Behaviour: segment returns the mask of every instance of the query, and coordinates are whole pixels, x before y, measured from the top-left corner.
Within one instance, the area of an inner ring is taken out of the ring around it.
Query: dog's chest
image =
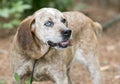
[[[72,49],[68,49],[64,50],[58,53],[58,52],[47,53],[49,54],[44,58],[40,60],[39,59],[35,67],[34,78],[35,80],[40,81],[50,80],[54,81],[54,76],[56,75],[61,76],[61,74],[65,74],[66,71],[70,65],[71,62],[73,58],[73,55],[71,51],[70,50]]]
[[[63,74],[63,71],[67,68],[65,67],[66,65],[59,61],[59,62],[56,63],[52,62],[46,62],[48,63],[44,62],[40,62],[36,65],[34,75],[34,79],[37,81],[44,81],[49,80],[54,81],[54,77],[53,79],[54,75],[59,74],[57,75]]]

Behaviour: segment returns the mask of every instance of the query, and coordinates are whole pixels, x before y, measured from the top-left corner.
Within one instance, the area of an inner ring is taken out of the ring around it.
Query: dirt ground
[[[115,24],[110,28],[106,31],[105,30],[99,40],[99,56],[101,71],[103,73],[104,81],[105,79],[105,84],[120,84],[120,22],[116,24]],[[7,83],[4,84],[13,84],[11,83],[12,81],[10,65],[10,57],[8,55],[10,47],[12,41],[13,35],[11,35],[5,38],[0,38],[0,81],[4,81],[3,80]],[[94,20],[99,22],[103,24],[104,23],[108,20],[117,15],[118,13],[116,11],[108,10],[103,10],[95,7],[93,8],[89,8],[83,11],[85,13]],[[72,67],[71,74],[71,76],[75,84],[92,84],[90,78],[86,69],[82,66],[78,64],[74,64]],[[41,83],[37,83],[40,84],[52,84],[49,82],[43,82]],[[5,33],[0,30],[0,33],[4,33],[3,34]],[[5,34],[7,34],[6,32]]]

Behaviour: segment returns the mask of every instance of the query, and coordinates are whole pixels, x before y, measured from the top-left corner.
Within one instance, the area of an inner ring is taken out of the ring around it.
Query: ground
[[[120,84],[120,22],[116,24],[115,24],[110,28],[102,33],[102,35],[99,39],[99,57],[101,72],[103,73],[104,81],[105,79],[105,84]],[[13,36],[13,34],[8,36],[8,35],[9,32],[6,33],[6,32],[0,30],[0,33],[4,34],[8,34],[5,36],[5,38],[0,37],[0,81],[4,81],[3,80],[7,83],[4,84],[12,84],[12,78],[11,73],[10,62],[9,51],[14,34]],[[94,20],[99,22],[103,24],[104,23],[108,20],[117,15],[118,13],[114,11],[110,10],[104,10],[97,8],[93,7],[95,8],[90,8],[86,10],[82,11],[83,12],[85,13]],[[86,69],[81,65],[77,64],[72,65],[71,76],[75,84],[92,84],[88,73]],[[36,83],[39,84],[52,84],[49,82],[43,82],[41,83]],[[36,84],[35,82],[34,84]]]

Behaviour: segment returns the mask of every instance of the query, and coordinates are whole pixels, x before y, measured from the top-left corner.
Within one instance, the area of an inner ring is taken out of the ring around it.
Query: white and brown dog
[[[54,82],[56,84],[72,84],[72,82],[69,75],[69,71],[71,66],[71,63],[73,63],[77,61],[86,67],[90,73],[90,75],[93,81],[93,84],[102,84],[102,79],[99,67],[98,59],[97,54],[97,48],[98,38],[100,34],[102,29],[100,24],[91,20],[90,18],[79,12],[61,12],[56,9],[52,8],[42,8],[36,12],[31,16],[27,17],[26,19],[22,21],[19,27],[14,39],[13,44],[11,51],[11,61],[13,70],[13,74],[17,73],[20,77],[21,81],[18,83],[14,80],[14,84],[22,84],[24,80],[25,81],[27,77],[30,77],[35,59],[38,59],[37,63],[36,63],[33,77],[35,81],[41,81],[50,80]]]

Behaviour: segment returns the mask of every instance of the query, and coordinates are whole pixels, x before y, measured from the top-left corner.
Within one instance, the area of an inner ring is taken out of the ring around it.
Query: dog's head
[[[18,41],[20,45],[21,45],[23,49],[32,49],[30,48],[36,45],[35,40],[37,37],[37,42],[39,45],[39,42],[43,43],[56,48],[64,48],[68,47],[70,43],[71,31],[67,26],[67,21],[64,15],[59,11],[55,9],[51,8],[45,8],[41,9],[36,12],[31,16],[30,16],[21,22],[20,27],[19,25],[18,36]]]
[[[34,31],[36,35],[39,39],[40,40],[49,45],[53,47],[62,48],[66,48],[69,44],[69,40],[71,36],[71,31],[67,26],[67,21],[64,15],[59,11],[55,9],[51,8],[44,8],[42,9],[41,9],[36,12],[35,11],[34,18],[35,16],[35,21],[32,28],[32,31]]]

